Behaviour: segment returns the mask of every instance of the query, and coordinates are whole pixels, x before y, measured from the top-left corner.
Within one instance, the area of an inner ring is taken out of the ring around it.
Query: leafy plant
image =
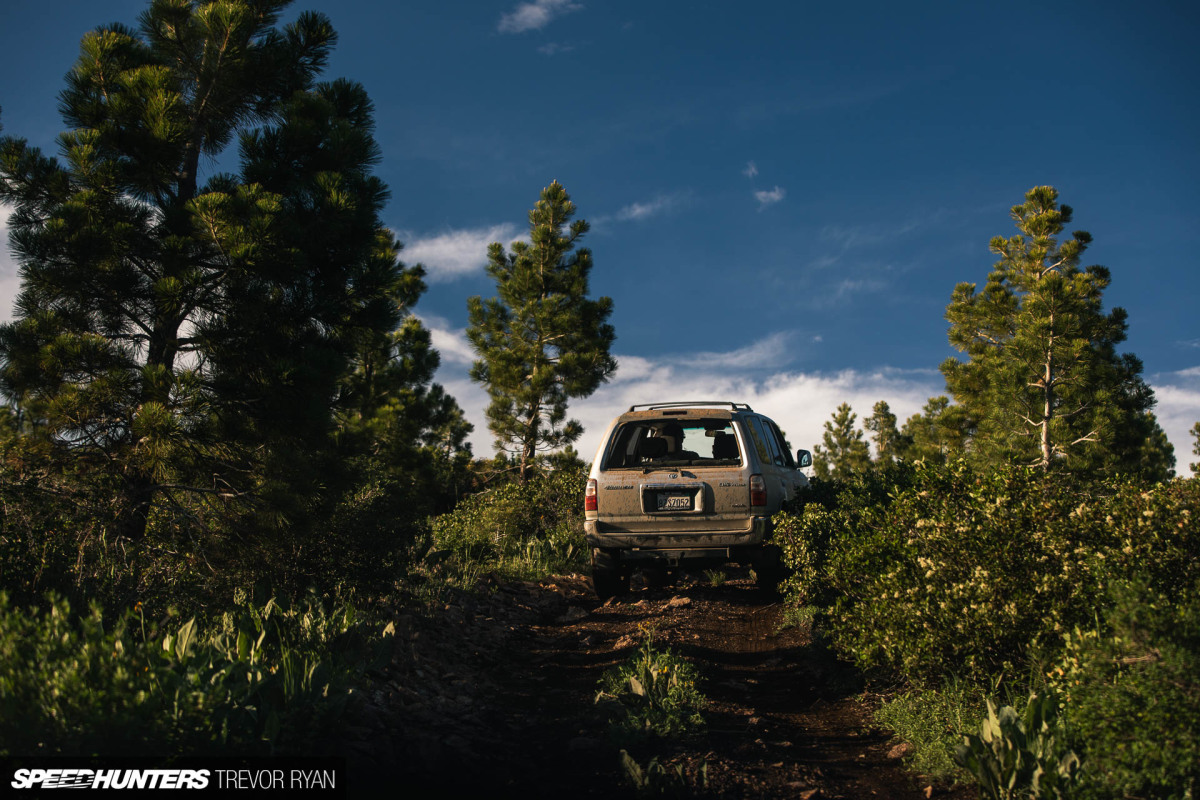
[[[689,779],[682,764],[676,764],[670,769],[663,765],[657,756],[652,757],[645,768],[623,748],[620,752],[622,769],[627,779],[639,797],[694,797],[697,791],[704,792],[707,788],[707,762],[702,761],[696,772],[694,781]]]
[[[311,751],[344,711],[355,681],[383,652],[388,640],[369,631],[348,607],[327,609],[313,599],[291,608],[270,601],[241,601],[212,625],[169,617],[158,623],[146,623],[140,604],[124,614],[105,616],[95,604],[84,615],[76,615],[67,601],[53,596],[45,609],[12,608],[0,592],[0,661],[10,666],[0,677],[0,755],[92,755],[209,753],[266,754]]]
[[[1063,798],[1077,779],[1080,763],[1078,756],[1066,746],[1064,732],[1059,721],[1056,697],[1051,693],[1032,693],[1022,715],[1009,705],[997,709],[991,698],[987,699],[987,718],[983,721],[978,735],[966,735],[954,753],[954,760],[976,778],[982,795],[993,800],[1015,800],[1019,798]]]
[[[610,711],[615,738],[624,741],[636,741],[651,737],[665,737],[689,734],[704,725],[701,712],[707,701],[698,688],[699,676],[694,666],[667,648],[655,647],[655,629],[650,627],[645,630],[644,642],[630,659],[606,672],[600,680],[595,702],[607,705]]]

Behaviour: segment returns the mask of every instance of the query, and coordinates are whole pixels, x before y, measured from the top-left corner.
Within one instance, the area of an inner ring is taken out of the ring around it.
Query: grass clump
[[[624,663],[607,671],[600,679],[596,702],[608,706],[614,736],[618,741],[631,743],[653,738],[666,738],[682,736],[695,732],[705,724],[701,712],[707,701],[699,689],[700,677],[694,666],[668,648],[655,646],[655,628],[645,628],[645,637],[637,652]]]

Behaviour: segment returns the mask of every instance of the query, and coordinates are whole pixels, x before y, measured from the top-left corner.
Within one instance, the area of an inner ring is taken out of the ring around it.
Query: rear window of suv
[[[603,469],[642,468],[650,465],[673,466],[735,466],[740,464],[740,450],[730,419],[704,418],[675,418],[643,419],[624,423],[617,430],[614,439]]]

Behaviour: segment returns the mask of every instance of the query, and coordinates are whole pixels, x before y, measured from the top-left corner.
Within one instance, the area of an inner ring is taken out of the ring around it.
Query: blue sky
[[[746,401],[777,419],[797,447],[819,442],[822,423],[843,399],[862,415],[883,398],[903,420],[945,387],[935,368],[950,354],[943,312],[956,282],[987,280],[990,237],[1015,233],[1007,212],[1032,185],[1053,184],[1095,241],[1084,259],[1113,271],[1105,304],[1129,310],[1128,350],[1142,358],[1182,472],[1193,458],[1187,429],[1200,417],[1200,102],[1200,13],[1192,3],[866,3],[594,2],[304,2],[293,7],[326,12],[341,37],[326,75],[362,81],[376,104],[382,175],[393,191],[385,220],[406,244],[405,261],[425,264],[430,288],[415,310],[432,330],[444,362],[438,376],[477,423],[475,451],[490,454],[482,391],[465,377],[472,355],[463,334],[468,296],[494,294],[483,269],[487,242],[519,237],[541,188],[559,179],[592,225],[593,294],[613,297],[619,371],[609,385],[571,407],[588,429],[578,449],[589,458],[607,421],[629,403],[712,398]],[[0,119],[5,131],[51,151],[61,126],[56,97],[85,31],[112,20],[133,23],[145,4],[128,0],[7,0],[0,8]],[[9,318],[17,285],[13,259],[0,252],[0,319]]]

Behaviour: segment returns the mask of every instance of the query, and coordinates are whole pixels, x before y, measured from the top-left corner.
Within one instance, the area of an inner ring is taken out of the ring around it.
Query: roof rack
[[[628,409],[631,412],[641,409],[648,409],[652,410],[668,408],[690,407],[697,406],[728,406],[733,410],[752,411],[751,407],[747,404],[741,404],[729,401],[692,401],[688,402],[675,402],[633,405]]]

